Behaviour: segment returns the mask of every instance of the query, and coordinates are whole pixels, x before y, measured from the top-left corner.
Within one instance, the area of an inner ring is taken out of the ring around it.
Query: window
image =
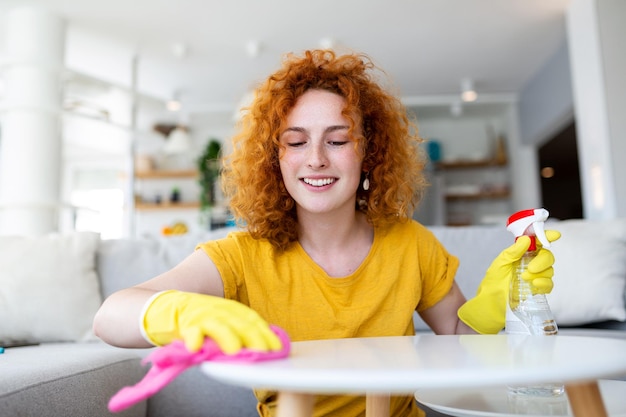
[[[71,222],[75,231],[92,231],[100,233],[102,239],[111,239],[120,238],[126,235],[125,228],[125,214],[124,210],[125,202],[125,184],[119,170],[114,168],[97,168],[75,167],[71,176],[71,188],[69,192],[69,198],[72,209],[72,217]]]

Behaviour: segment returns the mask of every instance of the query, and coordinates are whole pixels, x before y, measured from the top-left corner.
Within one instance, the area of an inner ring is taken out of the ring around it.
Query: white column
[[[584,214],[587,219],[607,219],[626,215],[626,166],[623,159],[626,154],[626,82],[624,76],[626,72],[626,55],[623,42],[626,37],[626,3],[622,0],[572,0],[567,15],[567,26],[572,75]]]
[[[59,188],[61,153],[61,104],[65,27],[63,20],[42,8],[26,7],[9,11],[3,26],[6,32],[6,48],[8,60],[2,69],[6,87],[5,104],[1,114],[0,161],[0,235],[39,235],[56,231],[59,206]]]

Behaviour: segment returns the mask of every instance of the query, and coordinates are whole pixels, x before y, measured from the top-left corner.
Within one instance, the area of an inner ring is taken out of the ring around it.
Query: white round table
[[[288,359],[251,364],[208,362],[202,365],[203,371],[212,377],[231,384],[279,391],[278,416],[293,417],[311,415],[314,394],[367,394],[367,416],[384,416],[389,414],[389,394],[411,394],[422,388],[441,388],[450,389],[564,381],[574,416],[607,417],[597,382],[598,378],[626,375],[626,340],[557,335],[548,337],[537,336],[477,335],[436,336],[431,334],[403,337],[383,337],[321,340],[292,343],[292,351]]]

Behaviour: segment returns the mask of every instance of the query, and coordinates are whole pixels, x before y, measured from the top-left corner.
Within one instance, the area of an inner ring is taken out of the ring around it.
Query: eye
[[[337,137],[333,138],[329,138],[327,141],[328,144],[332,146],[342,146],[349,142],[349,141],[347,138],[343,137]]]
[[[280,140],[283,144],[285,146],[289,148],[296,148],[301,147],[307,143],[307,139],[305,135],[297,131],[287,130],[282,136]]]

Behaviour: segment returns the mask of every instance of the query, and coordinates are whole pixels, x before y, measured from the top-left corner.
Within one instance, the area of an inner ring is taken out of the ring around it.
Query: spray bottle
[[[506,320],[506,333],[512,335],[555,335],[559,331],[547,301],[545,294],[532,294],[530,283],[522,278],[522,274],[538,253],[537,240],[546,248],[551,246],[545,234],[544,223],[550,215],[547,210],[541,208],[519,211],[508,218],[507,230],[515,235],[516,239],[524,235],[529,236],[531,241],[530,245],[527,251],[515,265],[511,279]],[[537,386],[509,387],[509,392],[515,394],[542,396],[558,396],[563,394],[564,389],[562,384],[543,384]]]
[[[544,209],[532,209],[520,211],[509,217],[507,229],[515,235],[516,239],[523,235],[529,236],[531,240],[530,246],[527,251],[515,265],[510,285],[509,300],[506,322],[506,333],[511,334],[555,335],[558,330],[546,298],[544,294],[532,294],[530,284],[522,278],[522,274],[526,269],[528,265],[537,254],[537,247],[536,240],[538,239],[545,248],[550,247],[550,243],[545,236],[544,223],[550,214]]]

